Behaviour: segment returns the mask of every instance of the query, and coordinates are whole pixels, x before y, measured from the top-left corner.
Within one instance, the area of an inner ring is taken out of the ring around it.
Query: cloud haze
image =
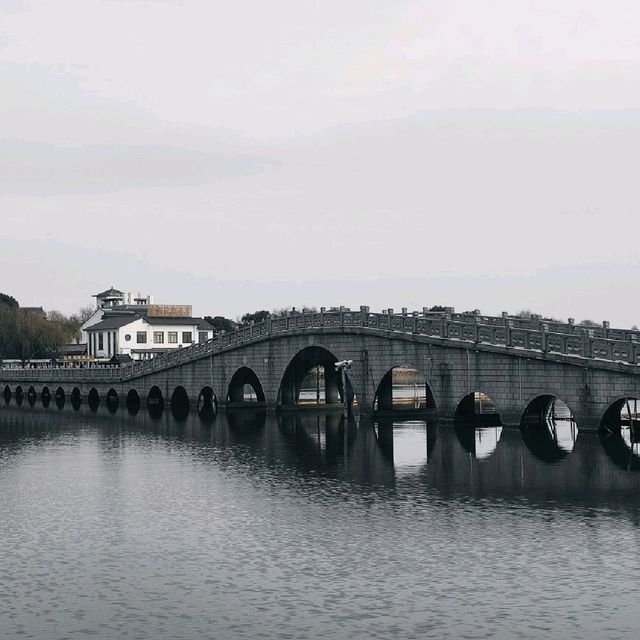
[[[640,7],[634,2],[381,2],[200,2],[85,0],[3,3],[0,24],[0,249],[1,289],[25,303],[73,311],[107,286],[152,292],[158,301],[192,303],[196,312],[234,316],[253,308],[295,305],[369,304],[374,308],[446,304],[492,312],[530,308],[552,316],[601,319],[628,326],[640,320],[632,292],[640,274],[636,248],[640,203],[635,186],[635,158],[640,140],[640,41],[637,37]]]

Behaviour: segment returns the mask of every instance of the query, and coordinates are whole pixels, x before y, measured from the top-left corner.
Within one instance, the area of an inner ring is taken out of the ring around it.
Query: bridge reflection
[[[595,494],[611,499],[612,494],[636,496],[638,479],[632,472],[640,471],[640,444],[628,428],[596,435],[579,433],[566,416],[556,416],[552,426],[546,413],[537,423],[529,416],[520,431],[495,425],[446,424],[416,419],[345,420],[339,413],[306,410],[272,415],[263,410],[228,411],[202,417],[195,409],[177,421],[168,409],[155,418],[143,410],[133,416],[123,402],[112,415],[104,401],[95,413],[86,403],[75,410],[68,401],[61,410],[44,409],[40,404],[31,409],[8,407],[0,415],[0,455],[9,455],[12,447],[35,446],[40,439],[67,437],[78,429],[94,428],[112,447],[115,438],[119,447],[134,446],[138,438],[156,437],[159,445],[170,447],[177,440],[204,460],[245,469],[246,473],[275,473],[289,476],[291,482],[314,482],[323,477],[346,481],[368,492],[382,487],[395,492],[425,490],[458,495],[491,496],[502,500],[534,495],[541,501],[583,501]]]
[[[579,431],[570,408],[559,398],[549,395],[543,395],[535,398],[529,403],[523,414],[520,426],[523,440],[533,454],[541,460],[550,463],[558,462],[564,459],[573,451]]]
[[[463,449],[473,457],[479,460],[483,460],[491,456],[497,448],[503,431],[503,427],[498,425],[488,426],[478,426],[471,422],[459,421],[454,421],[454,429],[459,442]]]
[[[419,472],[428,464],[429,458],[434,452],[436,446],[438,425],[436,421],[428,422],[424,420],[398,420],[386,419],[373,422],[373,430],[382,455],[393,464],[396,474],[404,476]]]

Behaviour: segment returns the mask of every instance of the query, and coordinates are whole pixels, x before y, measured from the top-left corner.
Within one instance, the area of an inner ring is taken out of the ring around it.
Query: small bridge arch
[[[265,403],[265,396],[262,384],[258,376],[253,369],[247,366],[242,366],[235,371],[229,383],[227,395],[227,402],[231,404],[255,401],[259,403]],[[249,387],[252,391],[252,393],[247,394],[248,389],[244,387]]]
[[[160,388],[156,384],[149,389],[147,397],[147,406],[149,414],[152,418],[156,419],[162,416],[164,409],[164,397]]]
[[[174,390],[171,396],[170,402],[170,406],[173,417],[179,420],[183,420],[187,418],[189,413],[189,397],[187,391],[183,386],[179,385]]]

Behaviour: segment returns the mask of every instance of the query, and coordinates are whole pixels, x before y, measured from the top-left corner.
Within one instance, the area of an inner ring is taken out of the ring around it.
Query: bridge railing
[[[0,371],[0,379],[5,380],[10,380],[31,381],[35,382],[42,381],[64,381],[68,380],[81,381],[111,381],[119,380],[122,376],[122,371],[120,367],[92,367],[88,368],[39,368],[9,369]]]
[[[277,317],[241,328],[236,331],[222,334],[205,342],[167,354],[146,362],[143,370],[137,362],[122,372],[127,376],[167,367],[274,334],[308,329],[361,327],[374,330],[407,333],[477,344],[483,344],[629,363],[640,363],[640,332],[603,328],[584,327],[577,325],[542,321],[536,318],[492,317],[475,314],[456,314],[455,319],[448,313],[428,311],[396,314],[390,309],[380,313],[370,312],[366,306],[358,310],[345,309],[305,313],[298,313]]]
[[[212,339],[160,355],[154,358],[118,367],[92,367],[84,369],[39,369],[5,370],[0,373],[2,379],[37,380],[106,380],[131,378],[178,365],[236,346],[264,338],[270,335],[301,330],[335,328],[360,328],[374,331],[403,333],[472,344],[485,344],[508,348],[635,364],[640,364],[640,332],[635,330],[610,329],[607,322],[601,327],[590,327],[544,320],[537,317],[525,318],[503,315],[499,317],[485,316],[475,313],[453,314],[449,312],[408,312],[404,310],[399,314],[390,309],[376,313],[363,306],[358,310],[343,308],[275,317],[228,333],[222,333]]]

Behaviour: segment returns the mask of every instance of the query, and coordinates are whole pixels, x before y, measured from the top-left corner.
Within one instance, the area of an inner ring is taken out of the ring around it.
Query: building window
[[[205,342],[208,338],[208,332],[206,331],[200,331],[199,334],[199,341],[200,343]]]
[[[159,344],[163,344],[164,342],[164,332],[160,331],[157,331],[153,333],[153,339],[154,343]]]
[[[131,340],[131,335],[129,334],[125,334],[125,341],[127,341],[127,342]]]
[[[182,342],[183,344],[188,343],[192,343],[192,332],[190,331],[186,331],[182,332]]]
[[[103,350],[104,346],[104,344],[103,333],[99,333],[98,336],[98,350]]]
[[[147,342],[147,332],[145,331],[140,331],[138,332],[137,333],[137,338],[136,342],[139,344],[146,344]]]
[[[175,344],[177,344],[178,340],[178,332],[176,331],[169,331],[168,334],[168,343]]]

